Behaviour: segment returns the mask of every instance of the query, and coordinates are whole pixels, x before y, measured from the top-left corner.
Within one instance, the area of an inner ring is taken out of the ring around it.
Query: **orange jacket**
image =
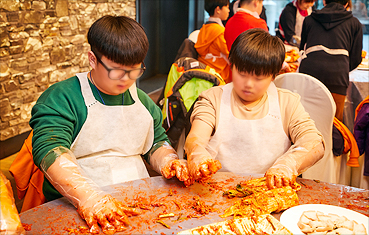
[[[42,187],[43,187],[44,175],[38,167],[34,164],[32,152],[32,139],[33,133],[32,131],[25,141],[22,147],[11,166],[9,170],[15,180],[19,199],[24,199],[23,205],[21,211],[22,212],[47,202],[43,194]]]
[[[340,121],[335,117],[333,122],[335,127],[339,130],[343,137],[344,141],[344,149],[343,153],[347,153],[350,151],[349,159],[347,163],[348,166],[353,167],[359,167],[359,163],[358,160],[359,156],[360,156],[358,147],[355,139],[353,135],[349,129]]]
[[[227,83],[229,82],[229,77],[230,67],[228,63],[228,59],[229,53],[224,36],[224,27],[216,23],[208,23],[204,24],[200,30],[197,41],[195,47],[199,55],[198,60],[212,68],[214,68],[216,72],[220,74],[224,81]],[[221,52],[222,53],[224,57],[221,56]],[[211,54],[213,56],[208,56]]]

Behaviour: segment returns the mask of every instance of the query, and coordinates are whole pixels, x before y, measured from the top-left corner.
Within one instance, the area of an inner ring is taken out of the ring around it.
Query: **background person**
[[[349,83],[349,72],[355,69],[362,61],[362,44],[363,34],[362,25],[357,18],[353,16],[351,11],[345,10],[350,4],[350,0],[326,0],[325,7],[314,12],[304,20],[302,31],[300,50],[304,50],[304,55],[299,67],[299,72],[311,75],[321,81],[330,91],[336,104],[336,112],[335,117],[343,123],[343,112],[346,93]]]
[[[198,53],[198,60],[203,63],[213,68],[220,74],[224,81],[228,82],[229,72],[229,62],[228,58],[229,52],[227,48],[225,39],[224,38],[224,27],[221,20],[225,20],[228,18],[229,10],[229,0],[205,0],[205,9],[210,16],[208,20],[202,27],[200,30],[195,47]]]
[[[226,26],[227,21],[236,13],[239,6],[240,0],[234,0],[230,3],[229,8],[230,10],[229,15],[227,19],[227,20],[222,21],[224,26],[225,24]],[[263,5],[262,10],[262,11],[260,15],[260,18],[265,20],[267,23],[266,10],[266,9]]]
[[[277,31],[276,35],[284,41],[284,43],[294,46],[299,47],[301,39],[301,34],[303,22],[306,16],[310,15],[315,8],[313,8],[314,4],[317,0],[294,0],[286,5],[279,17],[278,31]]]
[[[254,28],[261,28],[268,32],[267,22],[259,17],[261,13],[263,8],[263,0],[240,0],[239,4],[239,8],[238,8],[236,13],[229,19],[225,27],[225,31],[224,35],[227,45],[228,50],[230,50],[233,43],[236,38],[243,32],[249,29]]]

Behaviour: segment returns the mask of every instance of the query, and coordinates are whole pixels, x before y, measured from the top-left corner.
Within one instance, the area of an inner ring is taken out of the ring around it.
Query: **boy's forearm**
[[[92,197],[98,195],[102,192],[97,184],[87,177],[77,163],[75,158],[71,152],[64,152],[59,155],[55,159],[51,164],[43,162],[41,163],[41,167],[46,177],[55,188],[64,196],[76,207],[82,204],[87,201]]]
[[[280,164],[286,164],[290,166],[298,174],[302,173],[312,166],[321,159],[324,155],[325,148],[324,144],[322,140],[315,140],[296,145],[292,145],[289,150],[276,161],[273,165]]]

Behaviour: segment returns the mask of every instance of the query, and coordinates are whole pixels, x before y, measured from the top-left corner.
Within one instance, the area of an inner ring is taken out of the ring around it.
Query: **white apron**
[[[89,177],[100,186],[109,185],[149,177],[148,172],[140,155],[145,153],[151,148],[154,139],[153,124],[153,119],[151,115],[138,98],[135,83],[130,87],[129,91],[135,103],[128,106],[107,106],[102,104],[95,99],[88,81],[87,72],[76,74],[80,82],[82,94],[88,111],[87,118],[78,135],[71,146],[71,150],[75,155],[79,164]]]
[[[300,13],[298,8],[296,4],[296,1],[294,1],[293,5],[295,6],[297,10],[296,15],[295,30],[295,34],[301,41],[301,37],[303,22],[305,18],[305,16],[302,16]],[[310,15],[312,11],[312,8],[310,7],[306,10],[308,11],[308,15]]]
[[[242,120],[237,118],[232,114],[231,105],[231,98],[233,87],[233,83],[229,83],[223,87],[223,93],[221,98],[219,123],[216,131],[209,143],[207,149],[211,154],[213,158],[219,160],[222,165],[221,171],[227,171],[239,173],[264,174],[273,164],[275,160],[287,151],[291,144],[289,139],[286,135],[283,128],[279,106],[277,89],[272,81],[267,91],[269,106],[268,114],[263,118],[255,120]]]

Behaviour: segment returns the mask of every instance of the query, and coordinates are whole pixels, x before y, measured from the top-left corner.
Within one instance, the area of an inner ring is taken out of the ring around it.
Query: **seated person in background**
[[[260,28],[268,31],[267,24],[265,20],[261,19],[259,15],[261,14],[263,6],[263,0],[240,0],[238,9],[235,15],[229,19],[225,27],[224,35],[226,42],[228,50],[230,50],[233,43],[236,38],[243,32],[249,29],[254,28]]]
[[[312,13],[314,2],[315,4],[316,0],[295,0],[287,4],[280,15],[279,19],[278,30],[276,34],[279,38],[281,38],[284,43],[294,46],[299,47],[301,39],[301,34],[303,22],[306,16],[310,15]]]
[[[311,15],[306,17],[303,23],[301,38],[300,50],[305,50],[304,55],[299,67],[299,72],[311,75],[321,81],[330,91],[336,104],[336,112],[335,117],[343,123],[343,112],[346,93],[349,83],[349,72],[356,68],[361,62],[363,32],[361,24],[357,18],[353,17],[352,12],[346,10],[350,3],[350,0],[326,0],[326,6],[320,10],[314,11]]]
[[[127,215],[137,215],[137,210],[128,207],[99,188],[103,186],[149,177],[141,154],[153,168],[167,178],[176,177],[187,184],[188,178],[187,163],[183,160],[179,160],[175,151],[170,145],[162,125],[162,114],[157,105],[142,91],[136,88],[135,83],[145,70],[143,62],[148,50],[149,44],[142,26],[132,19],[122,16],[104,16],[93,23],[88,32],[87,37],[92,50],[87,53],[92,71],[82,73],[53,85],[42,94],[33,108],[30,125],[33,129],[33,156],[35,164],[44,172],[45,178],[43,192],[48,201],[65,196],[77,209],[90,228],[90,233],[99,233],[98,223],[105,234],[124,230],[128,222]]]
[[[278,38],[261,29],[250,29],[239,36],[231,47],[230,58],[233,82],[226,85],[212,88],[203,92],[196,103],[191,118],[192,126],[185,143],[189,173],[196,180],[209,177],[219,169],[236,173],[265,174],[269,188],[293,185],[297,176],[314,164],[324,155],[323,137],[317,129],[300,102],[300,96],[287,90],[276,88],[272,81],[281,69],[285,56],[285,50],[282,41]]]
[[[221,21],[227,19],[229,12],[229,0],[205,0],[205,9],[210,15],[208,22],[205,23],[200,30],[195,47],[198,53],[198,60],[203,63],[215,69],[215,71],[219,73],[225,82],[228,82],[229,72],[229,65],[228,56],[229,52],[227,48],[225,39],[224,38],[224,27]]]

